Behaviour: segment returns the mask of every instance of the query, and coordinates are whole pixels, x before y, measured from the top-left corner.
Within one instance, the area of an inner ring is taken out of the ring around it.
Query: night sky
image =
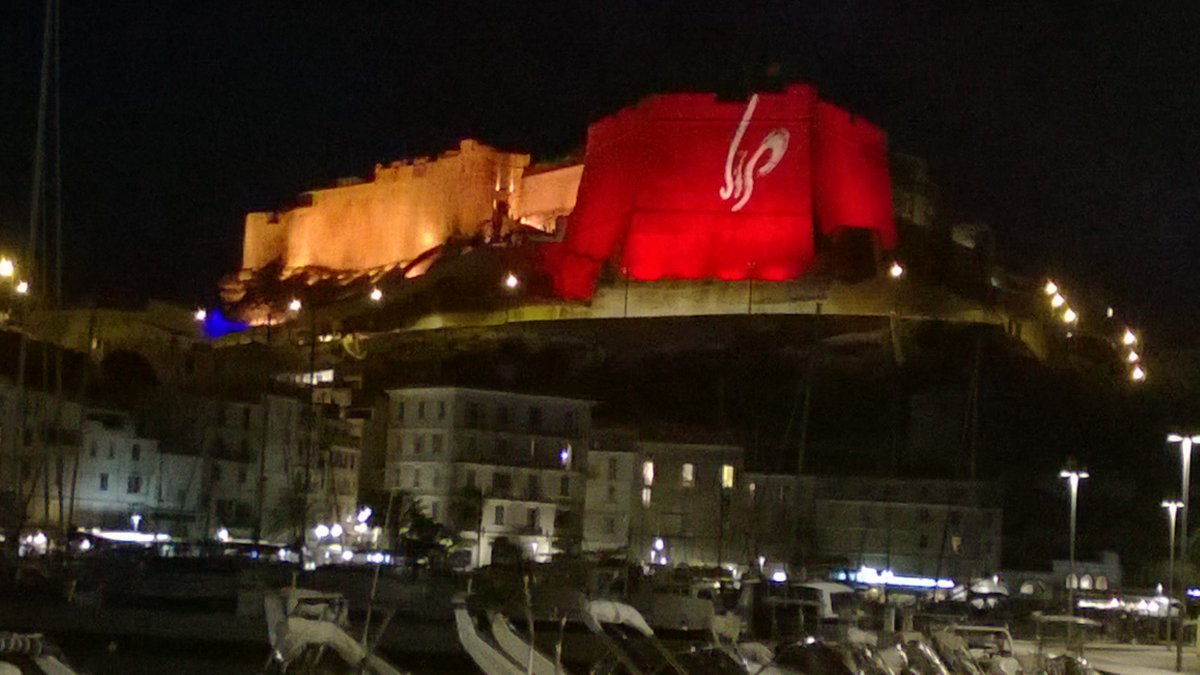
[[[1200,216],[1200,149],[1198,12],[1146,11],[1141,2],[1098,2],[1079,15],[1060,8],[1003,3],[731,2],[714,11],[704,2],[609,0],[601,3],[65,2],[62,30],[62,121],[68,298],[132,305],[153,296],[190,304],[212,300],[217,278],[239,266],[243,213],[278,206],[303,190],[369,171],[374,162],[439,152],[467,136],[550,159],[579,148],[588,122],[650,93],[674,90],[738,90],[764,83],[772,65],[782,79],[814,82],[824,96],[884,125],[894,147],[925,156],[943,189],[949,218],[992,224],[1006,262],[1024,270],[1052,270],[1069,283],[1093,285],[1162,337],[1187,342],[1200,323],[1200,275],[1191,263],[1200,249],[1195,223]],[[38,0],[11,0],[0,7],[0,242],[20,242],[27,225],[42,16]]]

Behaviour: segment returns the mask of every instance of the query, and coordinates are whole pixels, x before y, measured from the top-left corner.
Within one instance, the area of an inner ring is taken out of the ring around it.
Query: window
[[[237,480],[239,484],[244,484],[247,479],[247,469],[243,466],[238,468]]]
[[[108,479],[109,477],[107,473],[101,473],[99,477],[99,489],[102,491],[108,491]]]
[[[641,499],[643,507],[648,507],[651,505],[652,493],[652,488],[648,487],[644,487],[642,490]]]
[[[693,487],[695,480],[695,466],[691,463],[685,463],[682,465],[681,478],[681,485],[684,487]]]
[[[472,428],[480,426],[480,405],[476,402],[469,402],[467,406],[467,426]]]
[[[417,416],[418,420],[424,420],[425,418],[426,407],[424,401],[418,401]]]
[[[115,443],[110,440],[109,446],[108,459],[115,459]]]
[[[442,452],[444,441],[443,435],[439,434],[433,434],[431,437],[431,452],[436,455]]]
[[[400,422],[403,422],[405,417],[405,405],[404,401],[398,401],[396,404],[396,408],[395,419]]]
[[[920,511],[919,518],[921,523],[926,523],[930,522],[932,518],[929,509],[923,507]]]
[[[606,534],[614,534],[616,529],[615,524],[615,518],[610,516],[605,518],[604,523],[604,530]]]
[[[1082,590],[1091,590],[1093,585],[1093,577],[1089,574],[1085,573],[1080,579],[1079,588]]]
[[[512,485],[512,477],[509,473],[497,472],[492,477],[492,490],[494,495],[503,497],[507,497],[510,493]]]
[[[137,475],[130,475],[127,482],[127,493],[132,494],[136,494],[140,493],[141,483],[141,477]]]
[[[413,454],[419,455],[424,453],[424,436],[421,434],[414,434],[412,438],[413,444]]]
[[[609,480],[617,480],[619,471],[618,462],[616,458],[608,458],[608,476]]]
[[[568,497],[570,494],[570,477],[563,475],[560,480],[560,497]]]
[[[413,471],[413,482],[412,484],[413,488],[421,488],[422,477],[420,468],[415,468]]]
[[[141,451],[140,444],[136,443],[133,443],[131,449],[131,457],[132,461],[139,461]]]
[[[97,455],[98,445],[96,441],[93,440],[90,445],[90,451],[89,453],[90,457],[95,458]]]
[[[446,416],[447,407],[445,401],[438,400],[438,420],[444,420]]]
[[[615,503],[617,500],[617,490],[615,485],[611,484],[607,486],[607,501],[610,503]]]
[[[532,531],[538,528],[538,509],[534,508],[529,508],[527,512],[527,525]]]
[[[721,477],[721,487],[727,489],[733,488],[735,483],[735,468],[731,465],[726,464],[722,466]]]
[[[499,457],[504,458],[509,454],[509,439],[505,437],[499,437],[496,442],[496,452]]]
[[[465,484],[467,487],[474,488],[476,485],[476,473],[475,469],[467,469],[465,476]]]
[[[431,503],[430,510],[430,516],[431,520],[437,521],[439,517],[439,509],[440,503],[435,501]]]
[[[221,467],[217,464],[213,464],[211,474],[213,482],[220,482],[222,476]]]
[[[649,487],[653,485],[654,479],[654,461],[644,461],[642,467],[642,477],[644,486]]]
[[[498,424],[502,427],[507,427],[510,422],[510,411],[507,405],[502,405],[498,407]]]
[[[504,525],[505,514],[503,505],[497,505],[494,509],[494,514],[493,521],[495,525]]]
[[[542,412],[540,408],[531,406],[528,410],[528,425],[530,431],[539,431],[541,427],[542,417]]]
[[[920,549],[927,549],[929,545],[929,535],[924,533],[920,535],[919,544]]]
[[[577,433],[578,429],[574,411],[569,411],[565,413],[564,420],[564,425],[566,433],[571,434]]]
[[[528,476],[527,491],[527,495],[529,499],[534,500],[540,499],[541,494],[539,478],[535,473]]]

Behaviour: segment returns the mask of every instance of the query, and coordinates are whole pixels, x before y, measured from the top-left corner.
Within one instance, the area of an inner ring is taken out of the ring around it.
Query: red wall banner
[[[782,92],[755,94],[745,101],[722,102],[707,94],[657,95],[590,126],[577,201],[563,241],[544,250],[544,259],[558,295],[572,300],[590,297],[602,266],[612,260],[633,280],[679,279],[784,280],[800,277],[812,266],[816,231],[826,234],[845,226],[875,230],[880,248],[891,249],[895,243],[884,133],[876,127],[818,99],[812,86],[794,85]]]

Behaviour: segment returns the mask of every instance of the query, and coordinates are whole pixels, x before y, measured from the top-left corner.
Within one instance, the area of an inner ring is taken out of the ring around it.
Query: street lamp
[[[1182,500],[1181,515],[1180,548],[1186,555],[1187,547],[1188,519],[1188,512],[1190,485],[1190,467],[1192,450],[1195,443],[1200,442],[1200,435],[1189,435],[1171,434],[1167,437],[1168,443],[1176,443],[1180,444],[1181,460],[1181,496]]]
[[[370,300],[374,302],[378,302],[382,300],[383,294],[381,290],[377,287],[372,289],[369,296]]]
[[[905,269],[898,261],[894,261],[889,269],[889,275],[892,279],[899,280],[905,273]]]
[[[24,295],[28,293],[30,287],[28,282],[24,280],[20,280],[17,284],[15,289],[18,294]]]
[[[204,322],[207,318],[207,310],[203,308],[199,308],[194,312],[194,317],[197,322]]]
[[[1078,584],[1078,576],[1076,570],[1076,525],[1078,490],[1080,481],[1089,477],[1089,473],[1085,470],[1071,469],[1064,469],[1060,471],[1059,477],[1068,481],[1070,492],[1070,555],[1068,585],[1068,599],[1069,603],[1068,614],[1073,616],[1075,609],[1075,588]]]
[[[15,273],[15,265],[12,259],[7,257],[0,257],[0,278],[12,278]]]
[[[1058,285],[1052,280],[1047,280],[1047,281],[1043,289],[1045,294],[1048,296],[1052,296],[1058,293],[1059,289]]]
[[[520,281],[518,277],[513,273],[509,272],[504,279],[503,283],[506,288],[510,290],[514,290],[520,285]]]
[[[1174,585],[1175,543],[1177,516],[1178,512],[1184,505],[1182,501],[1178,500],[1163,500],[1161,506],[1167,510],[1169,523],[1169,549],[1170,553],[1169,557],[1168,584],[1169,593],[1171,598],[1175,598]]]
[[[1071,324],[1075,322],[1078,318],[1077,314],[1072,308],[1068,307],[1063,314],[1062,319],[1064,323]]]

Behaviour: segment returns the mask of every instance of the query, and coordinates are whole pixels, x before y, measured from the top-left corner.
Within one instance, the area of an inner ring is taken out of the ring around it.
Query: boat
[[[321,672],[365,673],[372,675],[402,675],[400,671],[355,640],[348,632],[348,604],[342,595],[297,588],[286,588],[264,596],[264,608],[269,639],[272,651],[267,670],[280,673],[296,670],[314,670],[319,668]]]
[[[32,675],[75,675],[76,671],[66,664],[59,650],[42,635],[35,633],[22,633],[0,632],[0,674],[7,675],[27,674]]]

